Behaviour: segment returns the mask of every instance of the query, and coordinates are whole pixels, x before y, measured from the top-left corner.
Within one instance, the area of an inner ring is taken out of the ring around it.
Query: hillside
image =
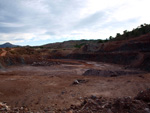
[[[47,58],[56,59],[63,59],[61,58],[69,59],[86,60],[103,62],[119,64],[128,66],[129,67],[134,67],[149,71],[150,71],[147,67],[148,65],[149,67],[150,42],[150,35],[148,32],[147,34],[125,40],[115,41],[110,41],[103,43],[99,43],[98,40],[88,40],[70,41],[66,41],[62,43],[60,43],[48,44],[41,47],[22,47],[4,50],[8,52],[7,53],[6,56],[11,58],[12,56],[23,59],[22,58],[26,59],[26,58],[30,57],[30,59],[35,59],[35,60],[39,58],[46,58],[45,61]],[[12,62],[18,62],[19,60],[15,61]],[[4,49],[1,53],[3,53]],[[16,63],[12,63],[10,64],[14,64]]]
[[[73,52],[66,57],[69,58],[80,59],[89,60],[103,62],[119,64],[125,65],[129,67],[133,67],[140,68],[145,70],[150,71],[150,69],[148,68],[150,65],[149,66],[150,58],[150,35],[149,33],[138,37],[136,37],[126,40],[116,41],[107,41],[109,42],[99,44],[98,48],[93,50],[91,46],[89,45],[84,45],[82,48],[74,50],[74,52]]]
[[[56,43],[52,43],[41,46],[48,49],[67,49],[78,48],[82,48],[80,47],[87,44],[91,45],[92,44],[97,45],[98,44],[98,40],[72,40],[68,41],[60,42]]]
[[[148,24],[143,24],[141,25],[136,28],[135,28],[131,31],[126,31],[128,30],[123,31],[123,34],[117,33],[115,37],[110,36],[110,37],[104,40],[98,39],[94,40],[90,39],[92,40],[73,40],[61,42],[46,44],[42,46],[43,48],[52,49],[65,49],[80,48],[85,45],[89,45],[96,46],[96,47],[101,46],[102,42],[103,44],[107,42],[122,41],[126,40],[135,39],[135,40],[139,37],[143,35],[149,34],[150,32],[150,25]],[[120,42],[115,42],[118,43]],[[122,43],[124,43],[123,41]]]
[[[141,24],[141,25],[136,28],[135,28],[131,31],[125,30],[124,29],[123,34],[117,33],[115,37],[110,36],[110,38],[109,36],[110,41],[117,41],[122,40],[126,40],[138,37],[142,35],[144,35],[150,33],[150,24]]]

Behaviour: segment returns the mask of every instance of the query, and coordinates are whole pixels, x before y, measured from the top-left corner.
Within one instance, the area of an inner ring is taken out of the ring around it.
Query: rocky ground
[[[37,112],[44,113],[42,112],[57,113],[75,113],[79,113],[105,112],[112,113],[122,113],[126,112],[135,113],[136,110],[142,111],[138,113],[149,113],[149,100],[145,99],[138,93],[147,89],[150,88],[150,74],[136,69],[126,69],[124,66],[111,64],[77,60],[51,60],[51,62],[46,61],[40,62],[35,62],[30,65],[26,65],[10,66],[7,68],[2,68],[0,71],[0,108],[1,112],[26,112]],[[110,74],[112,76],[103,76]],[[143,94],[149,95],[149,92]]]
[[[78,106],[72,105],[68,110],[64,110],[64,112],[68,111],[70,113],[150,113],[150,89],[147,89],[147,90],[139,92],[137,96],[135,98],[127,97],[122,98],[108,99],[101,97],[98,98],[98,97],[92,95],[91,97],[85,98],[84,97],[84,101]]]

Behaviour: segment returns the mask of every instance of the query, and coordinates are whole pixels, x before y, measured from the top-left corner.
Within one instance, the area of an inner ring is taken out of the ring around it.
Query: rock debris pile
[[[10,109],[10,108],[6,103],[0,102],[0,111],[9,111]]]
[[[62,112],[73,113],[150,113],[150,89],[148,89],[148,90],[140,92],[135,98],[127,97],[122,98],[108,99],[102,97],[98,97],[94,96],[84,98],[83,102],[78,106],[75,105],[71,105],[69,109]]]
[[[48,111],[55,113],[150,113],[150,89],[147,89],[147,90],[139,92],[135,98],[128,97],[120,98],[111,99],[109,98],[98,97],[94,95],[93,95],[90,97],[88,97],[82,98],[82,103],[79,105],[71,105],[70,108],[66,109],[66,108],[62,110],[60,109],[56,109],[54,110],[50,109],[46,110],[46,111],[41,109],[40,111],[36,111],[40,113],[43,112],[50,112]],[[12,108],[6,105],[6,103],[4,103],[0,102],[0,112],[5,113],[5,112],[10,113],[28,113],[32,112],[33,111],[32,110],[26,107],[18,107]],[[35,112],[34,109],[33,112]]]
[[[35,66],[46,66],[59,65],[61,63],[57,62],[50,62],[46,61],[43,61],[39,62],[34,62],[30,65]]]

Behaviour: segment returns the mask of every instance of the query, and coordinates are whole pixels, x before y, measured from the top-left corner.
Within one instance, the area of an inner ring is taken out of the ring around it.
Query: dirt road
[[[7,53],[7,51],[3,49],[2,50],[2,54],[1,52],[0,56],[5,56]]]
[[[49,66],[31,66],[27,65],[21,66],[15,66],[0,70],[0,102],[7,102],[7,104],[13,107],[18,107],[25,106],[35,111],[39,111],[49,109],[54,112],[57,109],[62,109],[70,107],[70,105],[74,104],[76,105],[80,104],[83,100],[83,98],[89,96],[93,95],[98,96],[103,96],[108,98],[112,98],[129,96],[134,97],[140,91],[145,89],[150,88],[150,74],[140,73],[140,74],[124,76],[112,77],[89,76],[85,76],[81,75],[87,70],[89,69],[114,70],[112,71],[118,70],[122,70],[127,71],[121,66],[102,63],[81,61],[83,62],[80,64],[64,64]],[[72,83],[77,80],[85,81],[78,84],[74,84]],[[131,71],[136,71],[135,69]]]

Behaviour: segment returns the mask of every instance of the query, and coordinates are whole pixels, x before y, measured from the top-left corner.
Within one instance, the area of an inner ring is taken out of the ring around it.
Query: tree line
[[[117,33],[115,37],[110,36],[109,39],[106,40],[115,41],[124,40],[137,37],[145,34],[150,33],[150,24],[141,24],[141,25],[131,31],[126,31],[128,30],[123,31],[123,34]]]

